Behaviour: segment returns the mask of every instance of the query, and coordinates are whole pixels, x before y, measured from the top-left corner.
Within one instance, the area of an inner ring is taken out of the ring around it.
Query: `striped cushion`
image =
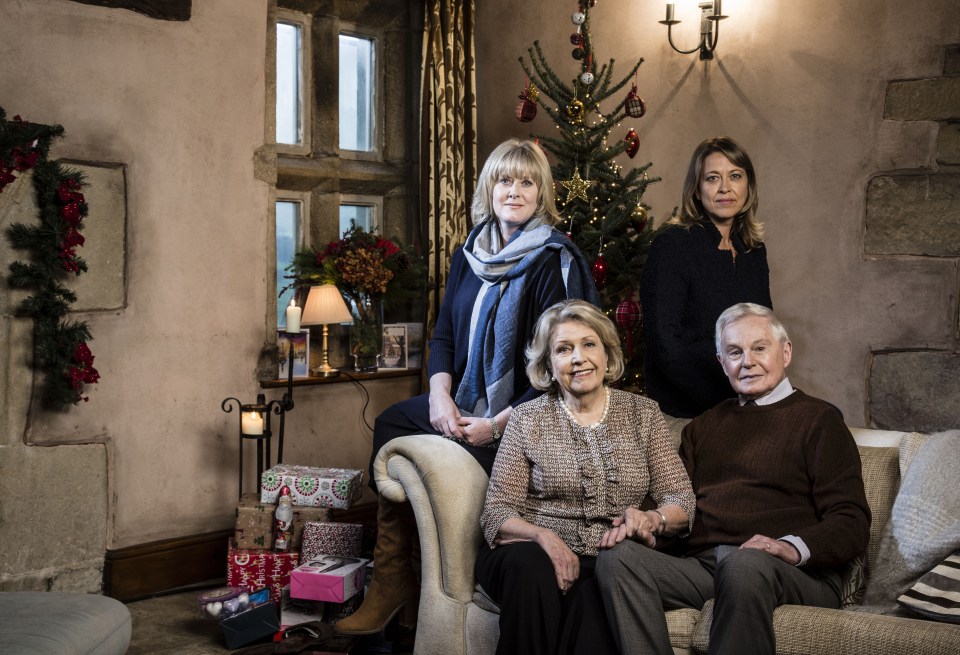
[[[939,565],[924,575],[908,590],[897,599],[899,603],[929,619],[954,623],[960,623],[960,550],[957,550]]]

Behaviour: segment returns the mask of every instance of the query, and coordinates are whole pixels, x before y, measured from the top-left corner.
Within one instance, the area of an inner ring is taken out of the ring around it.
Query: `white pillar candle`
[[[674,20],[674,9],[675,5],[667,3],[666,8],[666,21],[670,21]]]
[[[259,412],[243,412],[241,419],[241,430],[244,435],[263,435],[264,425],[263,418]]]
[[[291,299],[290,304],[286,310],[286,323],[285,332],[287,333],[296,334],[300,332],[300,326],[302,311],[302,309],[295,304],[295,299]]]
[[[722,12],[721,6],[722,0],[714,0],[714,15],[717,16],[721,16],[721,10]]]

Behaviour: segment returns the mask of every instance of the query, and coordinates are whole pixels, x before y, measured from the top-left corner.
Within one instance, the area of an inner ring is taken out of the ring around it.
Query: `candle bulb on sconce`
[[[684,50],[677,47],[672,40],[672,27],[682,21],[674,19],[674,4],[666,4],[666,19],[658,22],[668,27],[668,41],[671,47],[677,52],[683,54],[699,53],[699,60],[712,60],[714,51],[717,47],[719,35],[719,21],[728,18],[722,14],[722,0],[713,0],[709,2],[703,2],[699,3],[701,19],[700,40],[697,46],[688,50]]]

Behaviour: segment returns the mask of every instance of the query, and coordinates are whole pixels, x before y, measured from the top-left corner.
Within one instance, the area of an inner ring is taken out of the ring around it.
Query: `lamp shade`
[[[301,324],[306,325],[321,325],[353,321],[353,317],[337,287],[333,283],[311,287],[302,313]]]

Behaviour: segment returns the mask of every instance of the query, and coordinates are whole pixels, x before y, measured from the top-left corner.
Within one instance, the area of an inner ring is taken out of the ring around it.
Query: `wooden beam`
[[[140,13],[154,19],[180,21],[187,21],[191,18],[192,0],[72,0],[79,3],[109,8],[125,9]]]

